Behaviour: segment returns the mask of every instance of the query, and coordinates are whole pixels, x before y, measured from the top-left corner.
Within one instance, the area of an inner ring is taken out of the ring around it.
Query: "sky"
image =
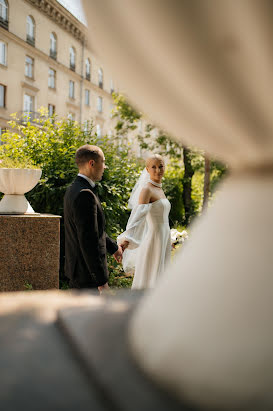
[[[85,18],[81,2],[81,0],[56,0],[64,7],[80,21],[85,24]]]

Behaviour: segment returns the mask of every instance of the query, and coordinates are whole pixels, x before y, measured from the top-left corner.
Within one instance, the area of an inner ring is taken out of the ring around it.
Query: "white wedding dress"
[[[128,247],[124,252],[123,257],[123,267],[125,272],[134,274],[132,289],[136,289],[151,288],[155,287],[158,278],[164,270],[170,259],[171,249],[171,240],[169,222],[168,218],[171,206],[168,200],[164,198],[148,204],[139,204],[133,210],[127,225],[126,231],[119,236],[117,240],[119,244],[126,240],[130,243]]]

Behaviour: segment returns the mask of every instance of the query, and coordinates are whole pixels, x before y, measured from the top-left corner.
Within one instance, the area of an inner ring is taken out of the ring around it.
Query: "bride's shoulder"
[[[145,185],[142,189],[139,196],[139,202],[140,204],[144,204],[149,203],[151,196],[151,187],[150,189],[149,185]]]
[[[150,193],[152,192],[152,188],[151,188],[150,184],[146,183],[143,187],[141,191],[141,193]]]

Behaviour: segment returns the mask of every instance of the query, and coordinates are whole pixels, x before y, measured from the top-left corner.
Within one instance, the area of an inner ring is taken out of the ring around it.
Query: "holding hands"
[[[122,255],[124,250],[120,244],[118,247],[118,249],[113,255],[115,259],[118,263],[121,263],[122,259]]]
[[[122,250],[123,253],[124,251],[128,246],[129,244],[130,243],[126,240],[124,240],[120,245],[120,246]]]

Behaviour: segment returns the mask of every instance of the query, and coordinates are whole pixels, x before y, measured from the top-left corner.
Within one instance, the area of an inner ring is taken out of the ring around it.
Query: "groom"
[[[99,147],[86,144],[77,149],[75,159],[79,172],[77,177],[73,183],[67,189],[64,200],[65,251],[65,274],[70,280],[70,284],[71,288],[98,288],[99,292],[109,288],[108,283],[107,252],[114,255],[115,259],[120,262],[122,258],[122,249],[105,233],[105,220],[103,210],[99,199],[96,194],[96,190],[95,181],[100,181],[106,167],[104,154]]]

